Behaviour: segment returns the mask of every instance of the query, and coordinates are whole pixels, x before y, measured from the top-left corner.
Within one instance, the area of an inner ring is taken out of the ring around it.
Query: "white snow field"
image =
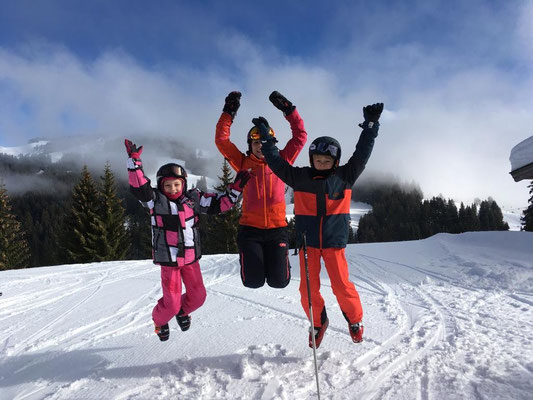
[[[205,256],[201,261],[208,296],[205,305],[193,314],[191,330],[182,333],[172,320],[170,341],[160,342],[152,330],[151,311],[160,294],[159,269],[148,260],[70,265],[0,272],[0,399],[308,399],[317,398],[312,352],[307,343],[308,322],[300,306],[298,260],[291,256],[293,279],[286,289],[247,289],[242,286],[237,255]],[[360,344],[353,344],[324,270],[322,288],[331,324],[317,353],[321,399],[533,399],[533,232],[480,232],[455,235],[441,234],[421,241],[349,245],[347,249],[351,277],[358,288],[364,308],[365,340]]]

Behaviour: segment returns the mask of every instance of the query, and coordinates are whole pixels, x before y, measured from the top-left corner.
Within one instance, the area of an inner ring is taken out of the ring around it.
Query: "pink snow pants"
[[[206,291],[201,273],[199,262],[195,262],[181,267],[171,267],[161,266],[161,281],[163,297],[159,299],[157,304],[154,308],[152,314],[152,318],[157,327],[168,323],[182,308],[185,314],[189,314],[202,306],[206,298]],[[187,291],[182,295],[182,281]]]

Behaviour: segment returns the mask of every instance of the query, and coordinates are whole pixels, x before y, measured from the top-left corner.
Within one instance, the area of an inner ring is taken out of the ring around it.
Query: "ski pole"
[[[308,259],[306,239],[306,232],[302,233],[303,244],[304,260],[306,280],[307,289],[308,297],[309,309],[311,328],[311,332],[313,348],[313,352],[315,372],[316,381],[317,389],[317,394],[318,400],[320,400],[320,391],[319,382],[317,361],[316,352],[316,346],[314,324],[313,313],[311,297],[309,276]]]

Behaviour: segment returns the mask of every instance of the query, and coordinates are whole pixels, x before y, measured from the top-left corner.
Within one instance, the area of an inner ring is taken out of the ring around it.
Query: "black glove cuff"
[[[283,110],[284,116],[287,116],[291,114],[296,108],[297,107],[293,105],[289,107],[288,107]]]
[[[235,118],[237,111],[234,111],[229,108],[231,107],[225,107],[223,108],[223,112],[224,112],[230,115],[233,122],[234,117]]]

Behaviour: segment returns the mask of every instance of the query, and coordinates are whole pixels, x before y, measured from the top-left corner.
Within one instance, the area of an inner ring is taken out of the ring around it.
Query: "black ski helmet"
[[[184,168],[180,165],[175,163],[169,163],[160,167],[156,174],[157,184],[157,188],[162,191],[161,184],[163,178],[170,177],[178,178],[183,179],[184,183],[183,184],[183,188],[182,193],[185,193],[187,190],[187,173]]]
[[[338,141],[331,137],[326,136],[322,136],[314,140],[311,144],[309,148],[309,154],[310,164],[313,169],[314,167],[312,157],[313,154],[326,155],[333,157],[334,161],[334,169],[338,166],[340,160],[341,154],[341,147]]]

